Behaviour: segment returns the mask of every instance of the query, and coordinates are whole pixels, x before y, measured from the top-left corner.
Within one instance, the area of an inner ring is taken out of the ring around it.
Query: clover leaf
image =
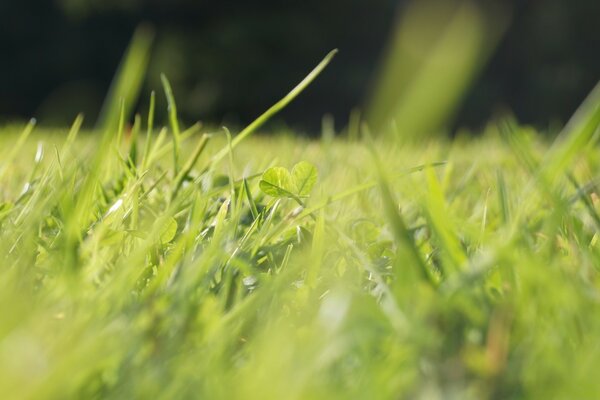
[[[263,173],[262,178],[259,184],[260,189],[266,194],[276,198],[293,198],[298,201],[303,197],[308,197],[308,196],[316,183],[318,176],[317,168],[312,164],[305,161],[301,161],[294,166],[291,172],[287,169],[283,167],[272,167],[268,169]]]

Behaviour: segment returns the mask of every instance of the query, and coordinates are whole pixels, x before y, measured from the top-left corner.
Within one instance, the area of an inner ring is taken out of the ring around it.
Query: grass
[[[397,399],[594,398],[600,389],[595,373],[600,367],[600,266],[598,177],[600,156],[595,145],[600,115],[597,89],[554,144],[510,120],[491,126],[480,138],[408,143],[389,138],[371,138],[366,128],[361,140],[249,136],[297,95],[327,63],[331,55],[300,86],[237,136],[221,131],[204,134],[198,125],[181,132],[168,79],[162,78],[170,104],[170,128],[153,129],[154,94],[148,118],[135,117],[131,130],[126,130],[127,105],[110,106],[97,134],[79,134],[82,119],[78,118],[69,132],[49,132],[29,126],[2,128],[0,167],[0,302],[0,391],[6,399],[102,398]]]
[[[593,373],[600,364],[598,209],[596,182],[600,157],[589,143],[566,149],[573,140],[551,147],[529,129],[512,125],[509,133],[491,128],[484,137],[475,140],[406,145],[387,140],[352,142],[341,139],[326,143],[288,137],[253,137],[233,149],[222,133],[210,140],[195,134],[182,140],[182,156],[196,162],[176,176],[172,163],[172,142],[151,135],[146,158],[126,158],[133,146],[133,133],[99,151],[97,135],[63,140],[61,135],[41,132],[4,133],[0,246],[4,261],[0,278],[0,387],[6,398],[182,398],[589,398],[600,389]],[[258,187],[278,166],[291,167],[299,161],[314,164],[320,178],[308,196],[304,189],[301,210],[295,197]],[[212,156],[229,147],[229,162],[215,165]],[[199,142],[199,151],[184,151]],[[548,168],[556,179],[543,175]]]

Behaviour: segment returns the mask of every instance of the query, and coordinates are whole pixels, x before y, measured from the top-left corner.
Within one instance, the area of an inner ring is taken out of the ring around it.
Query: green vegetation
[[[3,128],[0,173],[0,305],[0,392],[4,398],[29,399],[100,398],[318,399],[481,398],[593,398],[600,388],[594,372],[600,368],[600,243],[600,202],[597,185],[600,157],[595,146],[600,122],[599,89],[594,92],[552,146],[529,129],[509,120],[489,127],[480,139],[404,143],[388,136],[373,139],[365,126],[356,140],[326,137],[320,142],[282,136],[249,136],[304,89],[329,62],[333,52],[291,93],[233,138],[227,130],[202,134],[200,125],[180,130],[173,93],[166,78],[162,78],[170,107],[169,126],[154,132],[154,94],[147,119],[135,116],[131,128],[126,128],[129,104],[109,105],[97,135],[79,134],[83,118],[77,118],[68,133],[36,131],[33,126]],[[120,87],[131,101],[137,97],[136,85]],[[121,71],[135,71],[129,59]]]
[[[600,367],[599,209],[596,183],[600,158],[593,144],[598,126],[598,102],[590,102],[551,148],[528,128],[506,122],[476,140],[405,145],[390,140],[314,141],[284,137],[252,137],[234,148],[227,134],[214,134],[213,139],[181,131],[179,148],[183,168],[173,165],[173,140],[167,140],[165,129],[141,143],[139,117],[129,133],[118,131],[109,139],[78,135],[79,118],[66,139],[57,133],[5,128],[2,137],[0,250],[4,260],[0,277],[0,389],[5,398],[391,398],[589,398],[600,389],[594,371]]]

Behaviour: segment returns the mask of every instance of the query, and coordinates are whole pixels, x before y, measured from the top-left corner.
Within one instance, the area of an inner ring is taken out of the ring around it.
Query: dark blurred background
[[[345,125],[351,108],[363,105],[374,80],[389,36],[406,3],[398,0],[346,0],[260,1],[238,0],[205,1],[183,0],[1,0],[0,8],[0,122],[36,116],[43,125],[63,125],[69,123],[79,111],[85,112],[87,121],[95,121],[114,73],[136,27],[143,21],[154,26],[155,38],[151,62],[143,94],[145,99],[152,88],[160,91],[160,71],[171,79],[182,120],[189,122],[200,120],[216,123],[244,124],[261,113],[290,89],[332,48],[341,50],[331,67],[281,115],[289,125],[301,130],[317,132],[324,113],[332,113],[338,125]],[[503,109],[513,113],[521,121],[543,128],[554,122],[565,122],[600,77],[600,32],[598,28],[600,0],[556,0],[532,1],[506,0],[501,2],[509,16],[509,24],[488,61],[471,84],[451,122],[454,127],[464,126],[476,129]]]

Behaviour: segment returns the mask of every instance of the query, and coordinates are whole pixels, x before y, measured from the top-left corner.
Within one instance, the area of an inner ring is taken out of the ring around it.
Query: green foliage
[[[598,108],[585,105],[555,144],[549,145],[530,130],[509,121],[489,130],[484,138],[466,143],[437,141],[423,147],[386,140],[362,142],[328,139],[327,144],[283,137],[249,137],[266,119],[294,98],[329,61],[331,54],[304,82],[236,137],[201,134],[198,124],[177,134],[177,140],[165,140],[178,125],[152,132],[154,107],[152,100],[145,144],[140,136],[141,117],[135,117],[131,135],[119,135],[127,116],[122,107],[119,123],[99,136],[78,135],[83,118],[77,118],[64,141],[58,136],[35,131],[33,122],[21,129],[3,128],[0,162],[0,355],[0,393],[7,399],[88,398],[332,399],[462,398],[595,398],[600,386],[592,371],[599,370],[600,299],[599,189],[600,157],[594,146],[599,126]],[[181,166],[171,158],[175,147],[186,163]],[[294,168],[272,167],[276,160]]]
[[[318,175],[316,167],[310,163],[305,161],[302,161],[294,166],[291,173],[292,181],[296,196],[297,195],[300,197],[304,197],[309,195],[317,181]]]
[[[317,181],[318,175],[316,167],[312,164],[305,161],[301,161],[294,166],[291,172],[283,167],[272,167],[268,169],[263,173],[261,181],[259,183],[260,189],[266,194],[276,198],[283,198],[287,197],[297,199],[301,202],[300,198],[308,197]]]
[[[130,113],[139,97],[140,91],[145,77],[150,56],[150,50],[154,34],[153,30],[147,26],[140,26],[135,32],[125,56],[113,81],[109,92],[104,102],[103,108],[96,127],[99,131],[114,130],[117,125],[120,116],[129,117]]]

